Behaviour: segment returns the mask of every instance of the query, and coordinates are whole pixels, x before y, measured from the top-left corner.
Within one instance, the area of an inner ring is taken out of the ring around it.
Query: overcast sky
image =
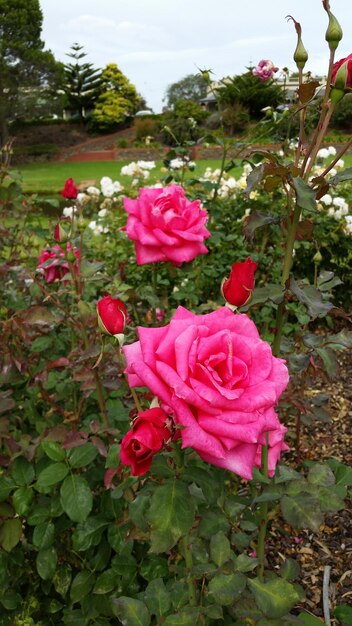
[[[44,16],[42,37],[46,45],[60,61],[67,62],[66,54],[74,41],[83,45],[88,55],[86,59],[98,67],[103,67],[108,63],[116,63],[144,97],[154,112],[160,112],[167,86],[200,68],[212,68],[215,79],[244,72],[249,63],[255,65],[261,59],[271,59],[277,66],[295,69],[292,56],[297,41],[293,23],[286,21],[285,16],[289,13],[302,24],[303,41],[309,53],[309,59],[306,68],[317,74],[326,74],[328,50],[324,37],[327,24],[327,17],[320,0],[60,0],[39,0]],[[344,37],[337,51],[336,60],[352,53],[352,0],[330,0],[331,8],[343,27]]]

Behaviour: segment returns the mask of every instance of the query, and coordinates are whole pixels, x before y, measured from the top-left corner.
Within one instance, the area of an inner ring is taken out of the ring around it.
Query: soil
[[[286,556],[297,560],[301,569],[301,575],[299,581],[305,589],[306,597],[302,607],[317,616],[323,617],[322,595],[324,567],[331,566],[329,590],[330,607],[331,613],[338,604],[352,605],[352,501],[347,501],[345,510],[327,515],[317,534],[309,530],[295,531],[281,519],[279,525],[273,525],[268,538],[267,558],[272,568],[279,567]],[[329,409],[331,423],[324,423],[318,421],[302,428],[299,456],[301,460],[324,460],[332,457],[347,465],[352,466],[352,354],[347,350],[339,360],[340,370],[338,378],[331,384],[317,385],[314,390],[330,394]],[[285,461],[297,467],[297,458],[294,448],[294,437],[295,423],[288,424],[292,448]],[[331,616],[331,626],[336,626],[340,623]],[[305,392],[309,395],[314,389],[310,388]]]

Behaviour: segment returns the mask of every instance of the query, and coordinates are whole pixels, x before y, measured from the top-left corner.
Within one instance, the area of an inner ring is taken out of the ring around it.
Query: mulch
[[[306,593],[306,599],[301,607],[319,617],[323,617],[322,593],[324,568],[330,566],[329,596],[331,613],[338,604],[352,604],[352,501],[347,501],[345,510],[326,515],[324,522],[320,527],[319,534],[308,530],[295,531],[281,519],[273,524],[268,539],[267,557],[271,567],[277,567],[288,557],[296,559],[301,569],[299,583],[303,586]],[[340,369],[338,378],[331,383],[318,384],[315,388],[308,388],[306,392],[308,396],[321,391],[330,395],[329,405],[330,423],[315,422],[309,425],[302,426],[299,456],[301,460],[324,460],[332,457],[347,465],[352,466],[352,354],[347,350],[339,359]],[[295,466],[297,459],[294,448],[294,424],[288,423],[292,449],[284,460]],[[337,626],[339,622],[331,616],[331,626]]]

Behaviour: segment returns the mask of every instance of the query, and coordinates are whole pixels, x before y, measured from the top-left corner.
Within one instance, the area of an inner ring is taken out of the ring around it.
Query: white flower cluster
[[[196,164],[195,162],[190,160],[189,157],[185,156],[186,157],[177,157],[174,159],[170,160],[168,167],[169,169],[174,171],[177,170],[187,167],[192,170],[196,168]]]
[[[337,152],[336,153],[336,149],[334,146],[330,146],[327,148],[322,148],[318,151],[317,156],[318,159],[322,159],[324,160],[330,156],[335,156]]]
[[[338,221],[343,220],[343,227],[344,231],[348,234],[352,234],[352,215],[349,215],[349,206],[345,198],[339,196],[335,197],[328,193],[320,198],[320,203],[324,205],[328,208],[327,213],[328,215]]]
[[[121,175],[130,176],[136,178],[147,179],[150,174],[150,170],[156,166],[154,161],[145,161],[141,160],[136,162],[132,162],[125,166],[121,167]]]
[[[233,176],[229,176],[225,171],[221,176],[218,194],[219,198],[230,198],[235,197],[237,193],[243,191],[247,186],[247,177],[253,168],[247,162],[243,167],[242,173],[239,179],[235,179]],[[218,182],[221,171],[219,168],[213,170],[209,167],[207,167],[202,178],[199,180],[206,181],[210,181],[216,183]],[[249,198],[253,200],[258,197],[258,192],[254,191],[250,193]]]

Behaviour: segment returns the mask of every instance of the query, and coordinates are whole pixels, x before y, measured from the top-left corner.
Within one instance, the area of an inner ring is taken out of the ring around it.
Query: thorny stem
[[[257,546],[257,556],[259,561],[258,570],[258,575],[259,579],[263,582],[264,577],[265,557],[265,542],[268,518],[268,502],[262,502],[259,511],[259,528]],[[262,471],[265,477],[268,477],[268,433],[266,433],[266,445],[262,445]]]
[[[192,577],[193,560],[192,556],[190,543],[190,539],[188,535],[182,538],[183,552],[187,570],[187,581],[189,601],[190,606],[196,606],[197,602],[196,597],[196,592],[194,584]]]

